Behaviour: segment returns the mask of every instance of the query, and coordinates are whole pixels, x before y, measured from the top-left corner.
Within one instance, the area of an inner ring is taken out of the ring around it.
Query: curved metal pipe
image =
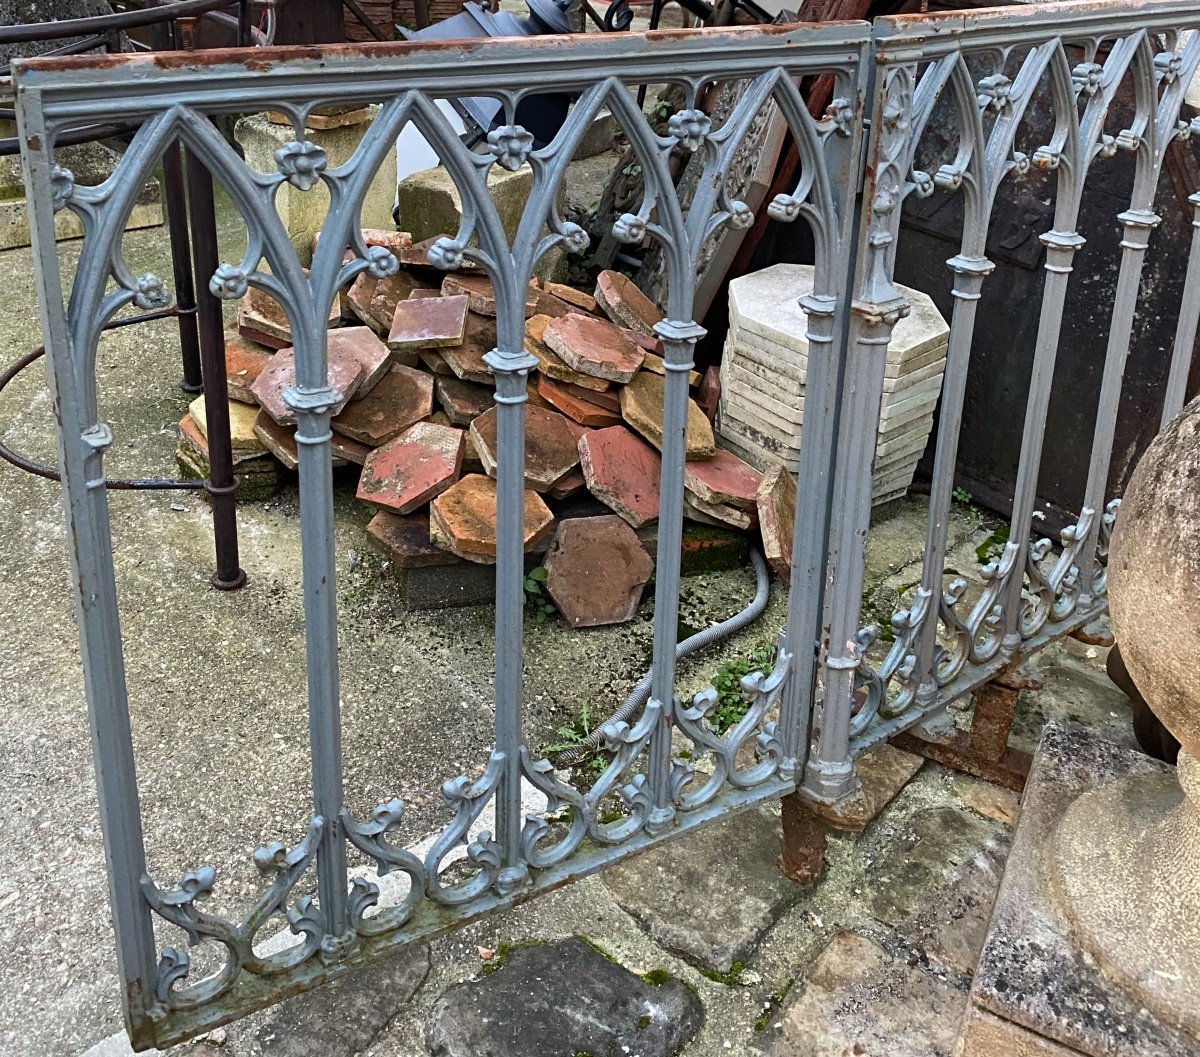
[[[766,563],[759,550],[751,546],[750,555],[756,576],[756,593],[749,605],[734,615],[679,642],[676,648],[676,661],[696,651],[721,641],[752,623],[765,611],[769,596],[770,580]],[[581,745],[551,756],[551,762],[557,767],[573,766],[601,747],[603,740],[602,728],[609,722],[630,722],[649,698],[652,683],[653,669],[649,669],[641,678],[627,697],[612,715],[593,729]]]

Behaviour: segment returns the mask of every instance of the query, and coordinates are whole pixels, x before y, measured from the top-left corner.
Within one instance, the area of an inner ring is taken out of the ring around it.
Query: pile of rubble
[[[334,465],[361,465],[356,497],[377,509],[367,533],[401,571],[494,564],[496,557],[497,408],[485,354],[496,346],[496,303],[489,279],[477,269],[440,273],[428,263],[433,238],[416,244],[404,233],[365,231],[366,243],[388,247],[402,264],[398,274],[379,280],[363,274],[345,292],[328,319],[328,378],[344,398],[332,417]],[[665,370],[654,328],[662,313],[627,277],[608,270],[599,275],[594,296],[565,285],[533,280],[526,301],[526,348],[539,364],[530,377],[526,413],[525,548],[535,566],[545,553],[546,590],[570,624],[581,627],[630,619],[651,574],[659,498]],[[290,329],[280,306],[266,294],[251,289],[239,308],[237,333],[227,335],[228,390],[235,466],[245,496],[275,487],[279,466],[296,469],[295,417],[282,396],[296,380]],[[787,473],[764,475],[727,450],[717,449],[709,417],[692,398],[688,407],[685,515],[693,522],[744,532],[757,528],[763,510],[768,552],[785,575],[791,512],[776,517],[780,494],[795,491]],[[186,472],[205,475],[207,458],[206,425],[201,398],[180,424],[179,458]]]

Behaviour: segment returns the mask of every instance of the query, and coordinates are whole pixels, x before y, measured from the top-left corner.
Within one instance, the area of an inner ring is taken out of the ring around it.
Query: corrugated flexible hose
[[[768,602],[770,582],[766,563],[761,553],[751,546],[750,556],[756,577],[756,593],[750,604],[738,613],[721,622],[700,631],[677,644],[676,661],[696,651],[716,643],[743,629],[762,615]],[[611,716],[592,730],[581,744],[551,756],[551,762],[558,768],[571,767],[597,751],[604,740],[602,730],[605,724],[614,721],[630,723],[649,698],[653,676],[653,668],[646,671],[625,700]]]

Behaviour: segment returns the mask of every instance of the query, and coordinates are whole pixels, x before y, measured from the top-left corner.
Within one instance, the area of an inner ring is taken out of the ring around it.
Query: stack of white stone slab
[[[723,354],[717,433],[723,446],[761,470],[779,463],[796,473],[800,449],[808,359],[807,318],[798,301],[813,290],[813,266],[781,264],[733,280],[729,286],[730,326]],[[929,297],[921,291],[900,287],[912,306],[910,314],[896,325],[887,356],[873,483],[873,502],[878,504],[905,494],[928,441],[944,374],[949,327]]]

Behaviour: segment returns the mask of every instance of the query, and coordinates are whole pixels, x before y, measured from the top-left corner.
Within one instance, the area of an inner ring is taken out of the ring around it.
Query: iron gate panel
[[[854,794],[856,758],[890,733],[941,717],[948,703],[1047,642],[1104,613],[1104,560],[1115,507],[1102,490],[1145,237],[1156,223],[1152,197],[1168,141],[1200,129],[1177,123],[1183,91],[1200,58],[1197,9],[1184,0],[1053,5],[853,23],[586,38],[262,50],[246,61],[223,55],[28,62],[17,67],[16,88],[50,382],[60,426],[60,462],[127,1025],[136,1046],[166,1045],[341,974],[371,958],[537,894],[729,813],[797,789],[826,802]],[[121,257],[121,233],[137,189],[168,145],[181,140],[227,189],[249,230],[248,253],[212,276],[213,293],[232,300],[254,285],[285,307],[296,343],[297,385],[286,394],[298,425],[313,814],[299,846],[271,845],[254,854],[268,885],[241,921],[225,921],[201,909],[217,878],[203,866],[166,888],[146,874],[102,464],[113,433],[97,416],[94,366],[100,327],[129,303],[153,309],[169,296],[157,276],[133,274]],[[405,849],[403,803],[385,800],[366,821],[351,817],[342,801],[329,417],[339,395],[327,385],[324,318],[339,288],[364,272],[379,279],[397,271],[395,257],[362,241],[358,211],[376,167],[409,121],[435,146],[466,204],[463,230],[436,243],[429,256],[446,270],[474,260],[491,277],[497,300],[498,347],[488,354],[499,410],[495,743],[478,777],[458,776],[443,787],[452,818],[422,860]],[[557,190],[591,117],[606,104],[621,123],[644,169],[647,191],[638,211],[618,218],[613,234],[628,242],[659,241],[669,277],[666,319],[658,327],[667,366],[651,697],[638,719],[604,729],[614,759],[588,794],[565,785],[522,738],[523,439],[527,376],[537,362],[523,349],[525,288],[538,259],[557,245],[582,251],[588,236],[557,212]],[[682,704],[674,693],[687,379],[700,328],[692,317],[695,263],[706,239],[753,217],[725,192],[724,174],[755,115],[773,99],[801,150],[800,183],[768,206],[776,221],[806,220],[816,243],[815,291],[801,303],[808,316],[809,361],[788,614],[774,673],[748,680],[749,713],[722,738],[705,724],[713,694]],[[996,186],[1033,166],[1058,174],[1055,226],[1044,238],[1047,275],[1010,543],[982,574],[981,597],[963,614],[967,583],[943,572],[955,449],[976,304],[990,265],[983,252]],[[879,631],[859,628],[872,471],[888,341],[908,305],[892,281],[904,197],[961,192],[967,212],[961,252],[950,261],[955,297],[923,574],[914,602],[893,617],[890,649],[872,648]],[[1125,241],[1087,496],[1059,548],[1029,539],[1045,416],[1083,178],[1091,164],[1119,148],[1137,152],[1138,178],[1124,224]],[[82,187],[53,161],[55,139],[78,125],[114,117],[143,123],[115,174],[99,187]],[[252,172],[211,126],[210,115],[271,109],[290,116],[296,132],[271,175]],[[384,104],[355,156],[336,170],[303,132],[308,111],[327,102]],[[333,202],[307,276],[272,206],[283,182],[304,190],[324,181]],[[489,135],[487,154],[473,154],[455,137],[433,100],[473,95],[500,97],[508,123]],[[579,94],[559,137],[537,152],[512,118],[521,97],[553,91]],[[532,166],[535,188],[510,244],[486,189],[488,170]],[[1200,228],[1196,230],[1172,368],[1168,412],[1180,406],[1200,296]],[[958,124],[956,154],[932,173],[917,167],[922,137],[940,96],[952,101]],[[155,951],[154,916],[226,951],[224,968],[198,982],[182,945]],[[632,100],[631,86],[665,82],[682,86],[689,101],[660,138]],[[412,882],[405,901],[379,911],[379,888],[367,878],[346,879],[346,842]],[[54,241],[54,212],[71,207],[85,223],[84,253],[66,302]],[[1016,148],[1022,114],[1037,91],[1050,93],[1058,122],[1052,142],[1027,154]],[[703,153],[707,176],[686,212],[677,198],[665,159],[676,148]],[[741,79],[749,84],[727,123],[715,129],[695,103],[705,83]],[[836,103],[819,119],[808,114],[797,79],[832,73]],[[1104,125],[1116,83],[1128,75],[1136,84],[1136,114],[1114,135]],[[253,950],[266,923],[286,919],[298,941],[275,955]],[[521,782],[537,787],[564,821],[521,816]],[[445,877],[445,856],[466,843],[471,873]],[[487,804],[495,803],[496,833],[470,834]],[[873,77],[871,147],[863,151],[864,104]],[[598,804],[612,793],[625,805],[617,821],[601,817]],[[292,895],[302,877],[315,869],[317,898]],[[1082,44],[1091,60],[1071,68],[1063,44]],[[692,759],[674,753],[674,736],[692,743]],[[867,159],[860,217],[857,196],[864,153]],[[820,727],[809,752],[811,709]]]
[[[114,914],[130,1035],[136,1046],[162,1046],[337,975],[375,956],[550,888],[727,813],[793,790],[804,760],[819,622],[828,476],[840,381],[836,356],[813,364],[800,492],[807,497],[797,535],[789,613],[774,671],[745,684],[751,710],[722,738],[705,723],[715,692],[683,705],[674,693],[688,375],[701,329],[691,317],[696,260],[705,242],[726,225],[745,226],[753,219],[745,204],[728,199],[723,176],[757,111],[774,100],[799,144],[803,160],[798,188],[770,204],[772,217],[809,222],[818,247],[816,288],[809,300],[812,344],[832,346],[844,328],[863,100],[870,27],[852,24],[560,40],[258,51],[245,63],[222,55],[28,66],[18,74],[17,87],[51,382],[61,429],[61,463]],[[146,875],[108,526],[103,461],[113,433],[97,417],[94,364],[100,327],[125,305],[163,304],[168,295],[157,276],[133,274],[121,258],[121,235],[134,193],[169,144],[181,140],[226,188],[247,226],[250,244],[242,262],[221,264],[210,286],[220,298],[240,298],[252,285],[274,297],[288,313],[296,351],[297,383],[285,397],[297,414],[313,808],[306,838],[290,851],[278,842],[254,854],[270,883],[241,921],[223,920],[201,909],[217,878],[210,867],[190,871],[172,888]],[[433,245],[429,257],[446,270],[472,259],[491,276],[497,303],[498,347],[489,354],[499,418],[495,743],[479,777],[457,776],[442,790],[453,817],[422,861],[403,847],[403,803],[385,800],[366,821],[351,817],[342,800],[329,419],[339,395],[326,382],[325,317],[338,289],[364,272],[381,279],[399,268],[390,251],[363,245],[358,210],[376,167],[409,121],[435,146],[466,203],[463,228]],[[638,243],[648,234],[663,246],[669,278],[667,317],[657,328],[667,369],[651,697],[638,719],[604,728],[613,761],[586,795],[560,782],[547,761],[535,759],[521,732],[524,407],[528,372],[537,364],[524,348],[524,295],[536,261],[557,244],[582,251],[588,236],[557,213],[564,170],[592,117],[606,104],[621,124],[647,175],[642,207],[616,221],[616,237]],[[82,187],[52,162],[55,137],[98,113],[143,122],[112,178],[99,187]],[[654,134],[626,86],[639,82],[676,84],[694,101],[706,83],[737,78],[749,85],[728,121],[717,129],[694,104],[672,117],[666,138]],[[252,172],[208,122],[213,113],[271,109],[291,116],[297,139],[277,153],[278,174]],[[307,112],[324,102],[384,103],[355,156],[335,170],[303,133]],[[322,179],[331,193],[331,207],[307,277],[271,202],[281,183],[308,190]],[[486,155],[467,151],[435,106],[435,96],[499,96],[510,122],[491,134]],[[554,90],[580,93],[572,115],[554,142],[538,152],[511,118],[523,95]],[[495,165],[533,168],[534,188],[511,246],[487,191],[486,172]],[[75,209],[86,227],[82,256],[66,307],[53,237],[54,211]],[[183,943],[155,952],[152,913],[180,928],[190,944],[206,940],[226,949],[224,968],[195,982]],[[346,879],[346,841],[376,862],[379,873],[404,872],[412,883],[402,904],[372,914],[379,887],[366,878]],[[708,175],[685,215],[676,197],[665,159],[676,148],[703,152]],[[820,119],[811,117],[799,92],[799,78],[831,74],[837,103]],[[551,812],[568,807],[569,821],[554,829],[541,817],[521,818],[522,780],[546,794]],[[274,956],[254,952],[255,938],[276,917],[285,917],[299,941]],[[471,875],[445,880],[442,860],[466,843]],[[495,801],[496,833],[468,834],[488,802]],[[300,878],[315,865],[318,898],[291,896]],[[612,793],[626,805],[618,820],[605,819],[599,804]],[[690,760],[671,749],[675,731],[695,746]],[[750,767],[737,759],[745,744],[756,748]]]

